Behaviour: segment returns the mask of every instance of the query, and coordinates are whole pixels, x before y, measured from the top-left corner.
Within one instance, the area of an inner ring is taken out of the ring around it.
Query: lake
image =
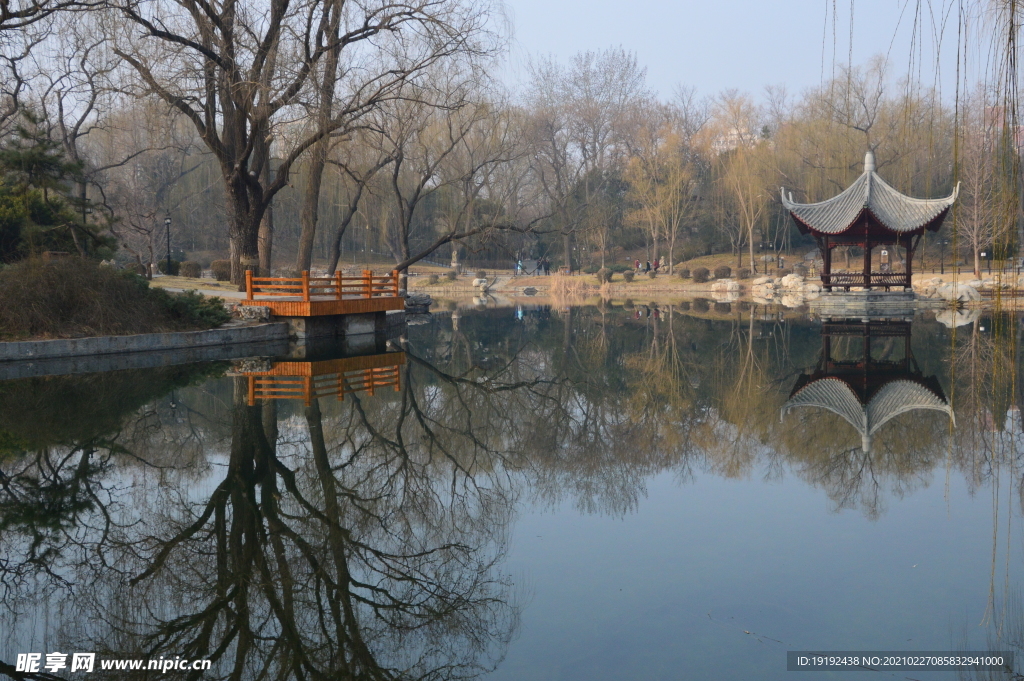
[[[548,305],[448,308],[353,355],[330,345],[233,360],[117,371],[28,377],[0,382],[0,672],[15,678],[37,652],[41,674],[49,653],[95,653],[95,674],[111,678],[151,678],[163,672],[114,668],[112,660],[209,660],[209,670],[173,667],[166,674],[188,678],[587,680],[656,679],[789,679],[787,651],[1017,651],[1024,642],[1021,571],[1024,544],[1020,348],[1022,316],[1004,311],[923,312],[913,319],[821,319],[805,310],[696,300],[561,308]],[[1017,679],[1001,672],[858,671],[798,672],[797,679]],[[87,678],[69,659],[56,678]]]

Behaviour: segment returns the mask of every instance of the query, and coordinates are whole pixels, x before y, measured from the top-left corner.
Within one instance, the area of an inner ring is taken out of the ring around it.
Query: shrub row
[[[150,286],[147,280],[130,271],[101,266],[94,261],[73,257],[45,263],[40,260],[26,260],[0,270],[0,336],[11,338],[42,337],[50,338],[130,334],[211,328],[228,320],[229,316],[220,298],[208,298],[194,292],[176,295]]]

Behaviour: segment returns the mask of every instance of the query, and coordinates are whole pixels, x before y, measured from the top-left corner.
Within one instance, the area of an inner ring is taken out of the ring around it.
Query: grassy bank
[[[199,330],[216,327],[228,320],[229,316],[219,298],[210,298],[194,292],[175,294],[151,287],[145,279],[134,274],[99,265],[92,261],[74,257],[45,263],[39,260],[28,260],[0,269],[0,339],[5,341]]]

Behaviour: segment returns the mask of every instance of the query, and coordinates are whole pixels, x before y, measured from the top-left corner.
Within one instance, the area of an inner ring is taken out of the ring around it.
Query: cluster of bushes
[[[631,283],[634,279],[635,274],[634,274],[633,270],[627,270],[623,272],[624,279],[627,283]]]
[[[685,268],[683,268],[678,270],[678,274],[680,278],[685,279],[689,279],[691,275],[690,270]]]
[[[704,267],[698,267],[693,270],[692,274],[692,278],[695,283],[704,283],[708,281],[710,277],[710,273],[708,269]]]
[[[741,280],[749,279],[751,275],[750,269],[746,268],[740,268],[737,273],[737,278]]]
[[[732,272],[730,266],[722,265],[715,268],[714,273],[715,279],[726,279],[730,278]]]
[[[623,273],[627,271],[633,271],[633,268],[629,265],[623,264],[613,264],[606,267],[614,273]]]
[[[599,266],[595,265],[590,265],[582,269],[583,273],[588,274],[596,274],[599,270]]]
[[[653,270],[647,272],[648,277],[652,280],[656,278],[657,274],[657,272]]]
[[[220,298],[209,298],[195,292],[173,294],[150,286],[148,281],[132,272],[99,265],[96,261],[73,257],[45,263],[36,259],[26,260],[0,270],[0,338],[48,337],[52,338],[129,334],[213,328],[230,318]]]
[[[190,278],[201,278],[203,269],[200,263],[195,261],[183,261],[179,267],[179,272],[180,276]]]
[[[211,270],[214,278],[218,281],[230,281],[231,277],[231,269],[230,260],[215,260],[211,262]]]
[[[613,271],[607,268],[603,268],[598,270],[596,274],[599,282],[603,283],[607,283],[611,282],[613,277]]]
[[[475,277],[478,279],[485,279],[487,278],[487,274],[485,270],[480,270],[475,273]]]
[[[445,279],[450,282],[454,282],[457,277],[457,272],[453,269],[448,269],[444,274]]]
[[[157,261],[157,269],[161,274],[173,276],[178,276],[179,274],[181,262],[171,259],[169,260],[165,258]],[[168,264],[170,264],[170,269],[168,272]]]
[[[436,274],[430,274],[427,279],[427,285],[435,285],[439,283],[439,276]]]

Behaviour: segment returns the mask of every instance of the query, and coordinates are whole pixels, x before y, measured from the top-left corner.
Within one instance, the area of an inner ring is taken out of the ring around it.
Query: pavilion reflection
[[[865,319],[861,320],[828,320],[823,323],[821,333],[822,347],[818,363],[812,372],[801,374],[782,408],[782,417],[797,407],[815,407],[832,412],[850,423],[861,437],[861,448],[866,453],[871,452],[874,435],[888,422],[902,414],[918,410],[938,411],[954,418],[952,408],[936,376],[924,376],[913,356],[911,345],[912,324],[909,320]]]

